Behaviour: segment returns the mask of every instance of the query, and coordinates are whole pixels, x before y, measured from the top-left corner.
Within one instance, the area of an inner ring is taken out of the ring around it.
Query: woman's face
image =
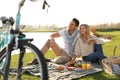
[[[83,34],[87,34],[86,28],[83,26],[81,26],[80,29],[80,33]]]

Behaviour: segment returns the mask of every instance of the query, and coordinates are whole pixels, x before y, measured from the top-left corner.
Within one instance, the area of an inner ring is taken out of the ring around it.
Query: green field
[[[103,46],[104,54],[108,57],[112,56],[113,54],[113,50],[116,45],[120,45],[120,31],[110,31],[108,32],[98,32],[98,34],[106,36],[112,36],[112,40],[110,42],[106,42]],[[114,76],[108,74],[103,71],[104,72],[102,72],[95,74],[94,74],[80,78],[81,79],[75,79],[78,80],[120,80],[120,77]],[[50,52],[49,50],[45,56],[47,58],[55,58],[56,57],[51,49]],[[12,56],[15,57],[14,60],[13,62],[15,63],[11,66],[15,66],[15,65],[17,62],[17,57],[15,56],[19,56],[17,55]],[[119,55],[120,57],[120,49],[117,49],[116,51],[116,55]],[[25,75],[25,77],[28,77],[28,75]],[[27,63],[27,60],[30,58],[27,58],[26,61]],[[34,78],[34,80],[38,80],[36,79]]]

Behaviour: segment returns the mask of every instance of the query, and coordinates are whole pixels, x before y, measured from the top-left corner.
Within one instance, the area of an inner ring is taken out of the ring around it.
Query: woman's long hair
[[[90,33],[91,35],[90,30],[90,28],[88,24],[82,24],[80,25],[80,29],[81,31],[81,27],[84,26],[86,30],[86,34],[87,34],[86,38],[82,35],[84,34],[80,34],[80,37],[84,43],[86,42],[89,37],[90,39]]]

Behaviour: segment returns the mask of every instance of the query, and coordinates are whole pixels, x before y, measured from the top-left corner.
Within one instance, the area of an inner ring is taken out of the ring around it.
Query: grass
[[[108,36],[112,36],[112,40],[110,42],[106,42],[103,46],[103,50],[105,55],[108,57],[112,56],[113,54],[113,50],[116,45],[120,45],[120,31],[111,31],[107,32],[98,32],[98,34]],[[79,79],[74,79],[77,80],[120,80],[120,77],[115,76],[111,75],[108,74],[103,71],[101,72],[87,76],[83,77]],[[45,56],[47,58],[55,58],[56,57],[53,51],[51,49],[50,52],[49,50]],[[19,55],[17,55],[12,56],[16,58],[14,58],[14,62],[13,67],[17,62],[17,57],[15,57]],[[117,49],[116,51],[116,55],[120,56],[120,49]],[[28,59],[30,58],[27,58],[26,57],[26,61],[30,61]],[[25,75],[25,77],[30,77],[27,75]],[[32,78],[35,80],[38,80],[34,78]],[[30,55],[28,56],[30,57]]]
[[[23,62],[23,66],[26,66],[28,63],[29,62],[35,58],[35,54],[34,56],[33,53],[26,53],[24,56]],[[17,68],[19,55],[17,54],[16,54],[12,56],[11,61],[10,67],[13,68]],[[29,73],[25,74],[22,76],[22,78],[24,80],[39,80],[39,77],[35,76],[29,75]],[[16,80],[16,77],[13,77],[12,80]]]
[[[103,46],[103,50],[105,55],[108,56],[108,57],[113,55],[113,51],[115,46],[118,45],[120,45],[120,31],[112,31],[110,32],[98,32],[98,34],[108,36],[112,36],[112,40],[110,42],[106,42]],[[116,55],[120,56],[120,49],[118,48],[117,47],[116,54]]]

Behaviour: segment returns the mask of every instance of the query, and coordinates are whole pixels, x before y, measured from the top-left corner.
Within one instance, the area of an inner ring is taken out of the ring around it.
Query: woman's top
[[[94,46],[95,42],[97,44],[103,44],[104,42],[104,41],[93,35],[90,35],[90,38],[92,38],[96,41],[93,41],[89,44],[85,42],[79,37],[75,46],[74,53],[75,55],[80,56],[86,56],[92,54],[94,51]]]

